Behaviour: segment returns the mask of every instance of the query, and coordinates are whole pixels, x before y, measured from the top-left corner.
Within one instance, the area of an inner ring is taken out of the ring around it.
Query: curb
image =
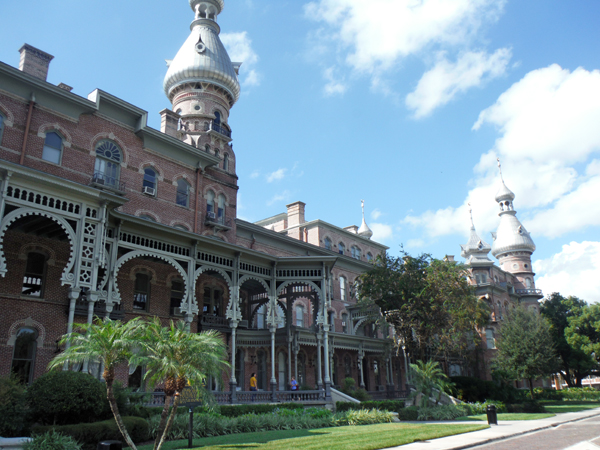
[[[491,438],[475,443],[462,446],[453,447],[452,450],[460,450],[478,447],[479,446],[490,443],[504,440],[518,436],[522,436],[542,430],[553,428],[557,427],[563,424],[571,423],[579,421],[588,419],[592,417],[600,416],[600,411],[593,414],[568,420],[561,422],[556,422],[546,425],[535,428],[525,431],[517,432],[504,436],[495,438]]]

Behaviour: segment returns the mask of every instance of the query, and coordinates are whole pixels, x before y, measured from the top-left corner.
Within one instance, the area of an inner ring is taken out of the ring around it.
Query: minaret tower
[[[493,238],[492,253],[499,261],[500,266],[504,271],[514,274],[517,280],[514,291],[521,296],[523,302],[537,303],[538,299],[542,297],[541,292],[535,289],[534,275],[531,263],[531,256],[536,247],[529,233],[516,217],[516,212],[513,207],[514,193],[507,188],[503,180],[500,159],[498,163],[502,185],[495,198],[500,208],[500,222],[496,232],[491,234]]]
[[[481,268],[486,269],[484,272],[486,276],[490,276],[489,271],[489,267],[493,266],[493,261],[489,260],[488,254],[491,250],[491,246],[481,238],[476,231],[473,219],[471,206],[469,203],[469,210],[471,222],[470,237],[468,243],[465,245],[461,245],[461,256],[466,259],[466,265],[467,265],[474,269]]]
[[[240,97],[240,85],[237,76],[241,63],[232,63],[219,37],[220,28],[216,20],[224,7],[224,0],[189,0],[189,4],[195,15],[190,27],[191,33],[172,61],[167,61],[169,68],[164,80],[164,90],[172,105],[172,111],[166,110],[162,111],[162,131],[178,138],[191,145],[223,159],[226,152],[231,160],[222,163],[227,168],[232,163],[231,136],[231,129],[228,124],[230,109]]]
[[[362,223],[360,227],[357,232],[358,235],[367,239],[371,239],[373,233],[366,223],[365,219],[364,206],[364,200],[361,200],[362,214]]]

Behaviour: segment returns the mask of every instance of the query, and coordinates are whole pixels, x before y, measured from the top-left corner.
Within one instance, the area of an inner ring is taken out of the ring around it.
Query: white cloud
[[[503,75],[512,55],[511,49],[502,48],[490,55],[485,52],[467,52],[462,54],[455,63],[448,61],[444,53],[440,54],[434,67],[425,73],[421,78],[415,90],[407,95],[406,104],[409,109],[414,110],[414,118],[421,118],[429,115],[437,108],[448,103],[458,94],[464,92],[470,88],[479,86],[487,80]]]
[[[542,289],[545,295],[558,292],[565,296],[573,295],[594,304],[600,301],[600,264],[600,242],[593,242],[585,241],[580,243],[574,242],[564,245],[561,252],[547,259],[535,261],[533,265],[534,270],[537,274],[536,287]]]
[[[393,231],[392,226],[386,224],[380,223],[373,223],[369,226],[373,232],[372,240],[379,242],[384,242],[393,239]]]
[[[267,203],[268,207],[278,202],[283,201],[288,202],[291,196],[291,192],[288,190],[284,190],[284,191],[280,193],[273,196]]]
[[[287,171],[288,170],[284,168],[280,168],[267,176],[267,182],[269,183],[280,180],[284,178]]]
[[[243,63],[240,72],[241,82],[243,86],[255,86],[259,85],[261,76],[254,68],[259,59],[252,47],[252,41],[248,36],[246,31],[234,33],[221,33],[220,38],[226,48],[232,62],[239,62]]]
[[[381,217],[383,213],[378,209],[374,209],[371,213],[371,217],[373,220],[377,220]]]
[[[600,224],[600,203],[597,198],[600,187],[600,162],[594,159],[600,148],[600,71],[587,71],[581,68],[571,71],[553,65],[529,73],[500,96],[494,105],[482,111],[474,127],[474,131],[487,124],[497,127],[500,134],[493,149],[482,155],[474,169],[475,177],[471,181],[472,187],[461,207],[449,207],[406,217],[404,222],[423,228],[424,234],[433,237],[459,232],[468,233],[468,202],[472,203],[475,224],[482,237],[497,226],[497,206],[493,198],[500,182],[496,165],[497,156],[501,157],[506,184],[516,195],[515,206],[524,225],[535,237],[541,235],[552,238]]]
[[[367,2],[363,0],[314,0],[305,5],[305,14],[308,19],[323,23],[323,28],[312,35],[321,37],[320,45],[329,45],[330,51],[337,52],[347,67],[360,74],[368,74],[375,85],[385,86],[380,77],[389,70],[395,68],[403,58],[428,50],[433,46],[440,48],[451,48],[468,44],[483,22],[496,19],[502,10],[506,0],[371,0]]]
[[[327,82],[324,88],[324,92],[326,96],[342,95],[347,91],[347,86],[343,80],[339,80],[335,78],[334,73],[334,67],[330,67],[324,70],[323,77]]]
[[[260,176],[260,172],[257,170],[253,171],[250,175],[250,178],[253,179],[258,178]]]

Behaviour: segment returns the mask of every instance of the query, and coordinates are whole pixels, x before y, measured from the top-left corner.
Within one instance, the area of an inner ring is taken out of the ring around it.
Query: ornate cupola
[[[531,256],[536,247],[529,233],[517,218],[513,205],[514,195],[506,186],[503,179],[500,161],[498,158],[498,164],[502,185],[496,196],[500,209],[500,222],[496,232],[491,234],[493,238],[492,255],[498,259],[502,269],[515,275],[519,283],[516,290],[526,293],[530,292],[537,295],[534,284],[534,275],[531,263]]]
[[[491,250],[491,246],[481,238],[476,231],[474,224],[471,206],[469,203],[469,210],[471,222],[470,237],[468,243],[465,245],[461,245],[461,256],[466,259],[466,264],[472,267],[488,267],[493,265],[493,261],[489,259],[488,254]]]
[[[219,37],[220,28],[217,22],[218,15],[224,10],[224,0],[189,0],[189,4],[195,15],[190,27],[191,33],[180,49],[173,60],[167,61],[169,67],[163,83],[164,90],[172,105],[172,111],[164,121],[173,120],[177,122],[175,126],[180,138],[189,144],[216,154],[222,153],[214,150],[231,142],[231,130],[227,124],[230,109],[240,97],[240,85],[238,79],[238,73],[241,63],[232,63],[228,54]],[[164,131],[170,128],[166,126]]]
[[[364,200],[361,200],[362,214],[362,223],[360,227],[357,232],[358,235],[365,238],[370,239],[373,235],[373,233],[366,223],[365,219],[364,208]]]

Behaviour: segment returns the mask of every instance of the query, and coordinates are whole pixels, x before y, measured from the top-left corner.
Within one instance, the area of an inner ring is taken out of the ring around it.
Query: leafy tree
[[[584,350],[588,341],[580,335],[577,329],[580,325],[580,319],[585,323],[586,319],[581,319],[588,306],[586,302],[570,295],[567,299],[558,293],[553,293],[541,303],[540,313],[550,322],[550,328],[553,340],[560,362],[560,372],[569,387],[581,387],[583,378],[591,374],[597,364],[591,356],[593,349]],[[570,336],[567,340],[567,331]]]
[[[486,304],[475,297],[474,292],[468,281],[468,270],[462,264],[434,259],[429,255],[423,254],[415,258],[403,251],[401,257],[392,257],[386,254],[377,258],[372,269],[360,276],[356,289],[360,302],[365,308],[372,307],[373,302],[379,307],[386,321],[394,327],[396,334],[407,348],[408,352],[416,359],[425,360],[429,350],[439,353],[464,355],[469,350],[474,348],[479,335],[476,331],[488,322],[489,312]]]
[[[410,365],[412,376],[412,381],[416,389],[415,395],[421,394],[421,402],[420,407],[428,407],[430,398],[436,398],[436,404],[440,402],[441,397],[444,392],[450,392],[452,384],[448,378],[444,373],[438,362],[434,361],[417,361],[417,363]]]
[[[499,335],[496,341],[497,354],[493,363],[495,367],[512,372],[517,379],[527,379],[530,384],[530,392],[532,400],[534,399],[533,380],[554,373],[558,365],[551,332],[547,320],[535,311],[528,310],[520,306],[508,312],[507,317],[499,327]]]
[[[162,327],[160,320],[155,317],[145,328],[144,336],[140,341],[141,350],[132,360],[132,364],[143,364],[146,368],[146,378],[150,380],[152,384],[163,384],[166,398],[153,450],[160,450],[173,423],[180,400],[181,393],[188,386],[200,390],[209,375],[220,376],[227,366],[225,344],[220,334],[212,330],[196,334],[189,332],[184,321],[173,322],[167,327]],[[173,399],[173,404],[169,415],[171,399]]]
[[[596,375],[600,374],[599,366],[600,360],[600,304],[587,305],[581,309],[581,314],[568,319],[569,326],[565,330],[565,334],[568,344],[582,352],[589,358],[589,364],[587,372],[584,376],[593,374]]]
[[[67,343],[71,344],[65,351],[55,357],[48,366],[52,369],[60,368],[69,363],[82,363],[87,360],[96,361],[104,367],[103,377],[106,383],[107,397],[118,427],[130,449],[137,450],[121,417],[114,393],[115,370],[118,365],[127,362],[131,359],[133,347],[137,344],[141,329],[142,323],[138,317],[127,322],[114,321],[106,317],[103,321],[99,319],[90,324],[80,324],[78,330],[62,337],[60,345]]]

